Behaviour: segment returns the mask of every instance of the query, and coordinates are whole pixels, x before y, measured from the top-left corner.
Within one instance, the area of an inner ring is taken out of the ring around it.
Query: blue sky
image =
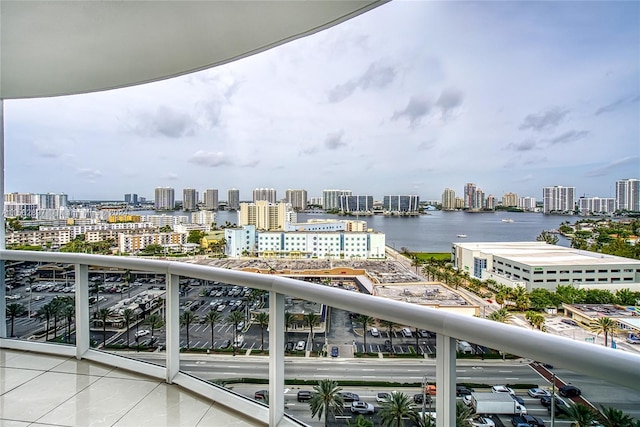
[[[73,199],[123,199],[124,192],[152,198],[155,186],[174,186],[178,200],[183,188],[218,188],[224,201],[228,188],[238,188],[242,199],[250,199],[253,187],[273,187],[281,198],[287,188],[305,188],[310,197],[320,196],[323,189],[340,188],[381,199],[384,194],[417,194],[423,199],[439,199],[445,186],[461,194],[466,181],[499,198],[507,191],[541,199],[543,186],[575,186],[579,195],[613,197],[616,179],[640,177],[640,2],[414,2],[394,1],[338,26],[226,66],[147,85],[92,94],[32,100],[5,101],[6,192],[65,192]]]

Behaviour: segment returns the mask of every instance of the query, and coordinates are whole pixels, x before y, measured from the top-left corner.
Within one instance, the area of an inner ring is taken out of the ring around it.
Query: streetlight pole
[[[552,384],[551,405],[551,427],[555,427],[555,398],[556,400],[555,393],[555,373],[552,373]]]

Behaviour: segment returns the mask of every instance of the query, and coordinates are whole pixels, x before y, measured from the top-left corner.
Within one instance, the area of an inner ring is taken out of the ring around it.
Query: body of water
[[[398,249],[405,247],[414,252],[450,252],[452,242],[534,241],[543,230],[558,229],[561,223],[567,221],[573,223],[581,218],[572,216],[543,215],[539,213],[516,212],[475,213],[458,212],[432,211],[428,214],[415,217],[388,217],[380,215],[361,217],[357,218],[367,222],[369,228],[385,233],[387,244]],[[221,211],[217,213],[217,224],[223,224],[227,221],[233,224],[238,222],[237,212]],[[313,218],[350,219],[356,218],[324,214],[306,214],[302,213],[297,216],[300,223]],[[560,235],[559,245],[569,246],[570,242]],[[145,215],[154,214],[154,211],[141,211],[137,214]],[[187,215],[187,213],[178,211],[170,213],[176,215]],[[467,238],[457,238],[461,234],[465,234]],[[503,219],[510,219],[514,222],[504,222]]]

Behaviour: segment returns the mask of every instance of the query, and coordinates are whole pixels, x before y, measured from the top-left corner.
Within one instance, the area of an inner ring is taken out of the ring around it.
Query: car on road
[[[302,340],[301,340],[299,341],[298,341],[295,347],[295,350],[298,351],[304,351],[306,347],[306,341]]]
[[[378,392],[376,396],[376,401],[379,403],[383,403],[383,402],[391,397],[391,394],[387,392]]]
[[[268,390],[259,390],[254,393],[254,399],[257,400],[261,400],[266,401],[268,397]]]
[[[504,393],[515,394],[513,390],[513,389],[510,388],[503,385],[494,385],[493,387],[492,385],[491,391],[494,393]]]
[[[375,412],[375,408],[372,404],[361,401],[355,401],[351,403],[351,413],[366,414],[372,414]]]
[[[572,385],[566,385],[559,388],[559,394],[564,397],[576,397],[581,395],[581,391],[579,388]]]
[[[475,390],[465,387],[467,386],[456,386],[456,396],[459,397],[469,395]]]
[[[469,419],[468,418],[469,425],[473,427],[495,427],[495,424],[493,420],[485,416],[477,415],[476,415]]]
[[[514,394],[510,394],[510,395],[514,401],[518,402],[521,405],[525,405],[524,400],[523,398],[518,396]]]
[[[568,414],[570,410],[570,407],[568,403],[560,398],[559,397],[555,397],[554,402],[555,400],[555,413],[556,415],[561,414]],[[543,404],[545,406],[547,406],[547,410],[550,414],[551,411],[550,398],[548,398],[549,400],[547,405]],[[542,399],[546,399],[545,397],[541,398],[541,402],[542,404]]]
[[[220,349],[225,349],[229,348],[231,344],[231,340],[228,339],[224,341],[223,342],[220,346]]]
[[[435,396],[436,394],[436,385],[430,384],[425,387],[425,393],[429,395]]]
[[[300,402],[305,402],[309,401],[313,397],[313,393],[311,391],[307,390],[299,390],[297,394],[297,401]]]
[[[371,336],[375,337],[379,337],[380,335],[380,333],[378,329],[374,327],[370,329]]]
[[[423,402],[423,398],[426,397],[426,402],[424,403],[430,403],[432,399],[430,395],[427,394],[423,395],[422,393],[418,393],[413,395],[413,400],[415,404],[420,404],[420,406]]]
[[[331,357],[338,357],[339,355],[339,350],[337,346],[333,346],[331,350]]]
[[[561,319],[561,322],[568,325],[573,326],[579,326],[579,324],[575,321],[571,319],[566,318],[562,318],[564,319]]]
[[[359,395],[356,394],[351,392],[342,392],[341,394],[343,402],[353,402],[358,401],[360,400]]]
[[[516,427],[545,427],[545,423],[541,418],[530,415],[521,415],[519,416],[515,416],[511,419],[511,423]]]
[[[532,388],[528,390],[528,395],[531,397],[536,398],[540,398],[544,396],[550,396],[550,392],[544,389],[540,388]]]
[[[134,335],[137,338],[139,338],[150,334],[150,331],[145,329],[137,331]]]

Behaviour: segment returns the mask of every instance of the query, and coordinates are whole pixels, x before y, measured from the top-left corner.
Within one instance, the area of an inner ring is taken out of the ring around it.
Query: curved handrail
[[[436,333],[480,344],[532,359],[539,360],[635,389],[640,389],[640,356],[633,354],[545,333],[460,314],[338,289],[280,276],[252,273],[181,262],[71,253],[54,253],[0,250],[0,259],[56,262],[142,270],[208,280],[214,280],[273,292],[322,303],[331,306],[392,321],[396,323],[427,329]]]

